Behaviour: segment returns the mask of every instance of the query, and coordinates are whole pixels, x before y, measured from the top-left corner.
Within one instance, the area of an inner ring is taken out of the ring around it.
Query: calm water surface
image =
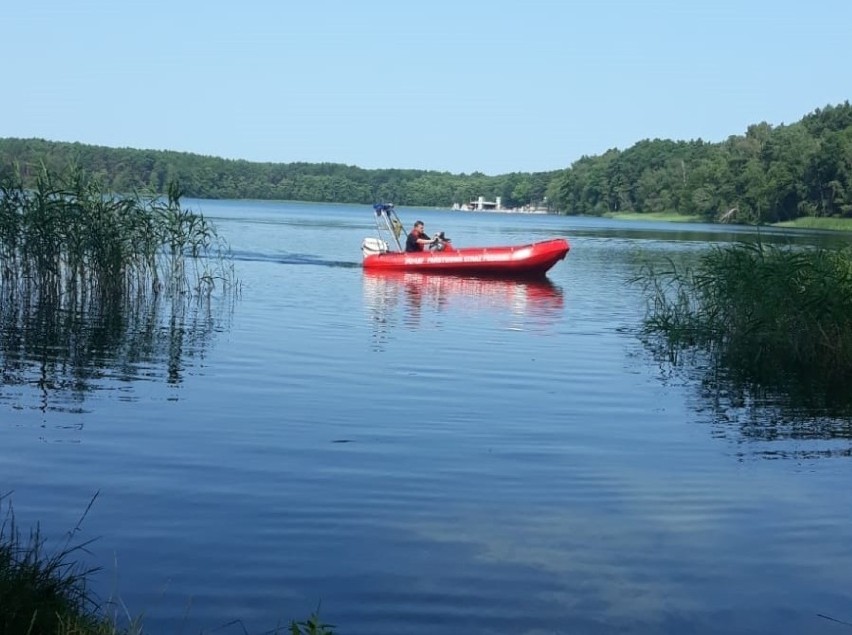
[[[459,244],[516,243],[552,236],[568,237],[573,249],[542,284],[365,273],[360,268],[359,242],[372,232],[370,207],[252,202],[191,201],[189,206],[213,217],[233,248],[242,287],[239,297],[213,303],[125,307],[120,320],[90,317],[68,338],[64,323],[5,304],[0,397],[0,492],[10,492],[18,523],[39,523],[55,542],[73,527],[95,493],[99,492],[79,537],[98,537],[87,562],[104,567],[94,584],[103,599],[118,598],[155,633],[262,633],[291,618],[304,618],[322,602],[322,616],[344,633],[729,633],[838,633],[847,628],[822,616],[852,622],[852,423],[724,393],[655,361],[635,335],[645,309],[640,290],[628,282],[644,259],[660,262],[743,236],[743,230],[587,219],[400,209],[404,222],[422,218],[430,231],[443,230]],[[819,234],[767,232],[767,240],[813,242]]]

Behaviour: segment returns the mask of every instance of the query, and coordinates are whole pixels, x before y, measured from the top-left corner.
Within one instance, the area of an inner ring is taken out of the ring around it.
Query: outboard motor
[[[388,252],[388,245],[386,241],[373,237],[368,237],[363,240],[361,249],[364,258],[371,255],[376,255],[383,254]]]

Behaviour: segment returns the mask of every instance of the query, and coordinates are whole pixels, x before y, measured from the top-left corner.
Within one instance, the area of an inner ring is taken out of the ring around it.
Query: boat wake
[[[284,253],[268,254],[253,252],[233,252],[233,258],[235,261],[246,262],[262,262],[275,263],[285,265],[305,265],[338,268],[361,268],[361,263],[356,261],[345,261],[329,260],[312,254],[290,253],[286,252]]]

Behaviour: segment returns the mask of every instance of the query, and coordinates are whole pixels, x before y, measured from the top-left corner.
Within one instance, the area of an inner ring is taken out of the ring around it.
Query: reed
[[[131,617],[121,602],[110,601],[102,605],[88,587],[89,577],[101,569],[82,565],[79,560],[86,555],[93,540],[75,541],[81,526],[98,495],[94,496],[75,527],[56,550],[49,550],[38,526],[24,537],[16,523],[12,507],[6,496],[0,493],[0,507],[6,502],[6,510],[0,526],[0,635],[143,635],[142,617]],[[291,620],[287,625],[280,624],[267,633],[295,635],[334,635],[334,626],[320,620],[319,607],[304,621]],[[239,619],[220,628],[238,625],[247,633]],[[117,604],[121,611],[114,610]]]
[[[15,522],[10,504],[0,528],[0,633],[31,635],[106,635],[118,632],[115,623],[100,615],[100,607],[87,587],[87,578],[97,569],[82,566],[73,559],[84,552],[91,541],[74,543],[73,537],[79,529],[79,524],[58,549],[49,552],[38,526],[24,538]]]
[[[140,194],[114,195],[105,191],[99,181],[74,168],[59,176],[41,168],[31,189],[26,188],[19,171],[6,170],[0,177],[0,282],[3,292],[47,296],[126,295],[151,289],[171,295],[211,293],[217,286],[229,286],[234,279],[227,246],[204,215],[181,209],[179,184],[171,183],[167,199],[144,197]]]
[[[290,635],[334,635],[334,630],[335,626],[324,622],[319,618],[319,606],[306,620],[302,621],[292,620],[286,632]]]
[[[710,364],[730,375],[764,386],[806,386],[829,392],[842,391],[852,378],[852,249],[798,248],[769,245],[758,241],[712,248],[692,266],[670,264],[663,269],[646,266],[637,278],[648,292],[649,302],[643,332],[647,339],[674,361],[687,350],[709,356]]]

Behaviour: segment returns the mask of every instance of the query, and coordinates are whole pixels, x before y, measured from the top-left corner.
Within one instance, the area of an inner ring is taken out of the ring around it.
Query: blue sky
[[[203,2],[175,0],[42,0],[5,3],[0,51],[4,64],[0,120],[0,137],[33,137],[123,147],[178,150],[252,161],[344,163],[369,168],[409,168],[494,174],[562,169],[581,157],[649,138],[722,140],[756,122],[793,123],[813,109],[852,98],[852,3],[847,0],[776,1],[562,0],[432,0],[425,2],[350,0]]]

